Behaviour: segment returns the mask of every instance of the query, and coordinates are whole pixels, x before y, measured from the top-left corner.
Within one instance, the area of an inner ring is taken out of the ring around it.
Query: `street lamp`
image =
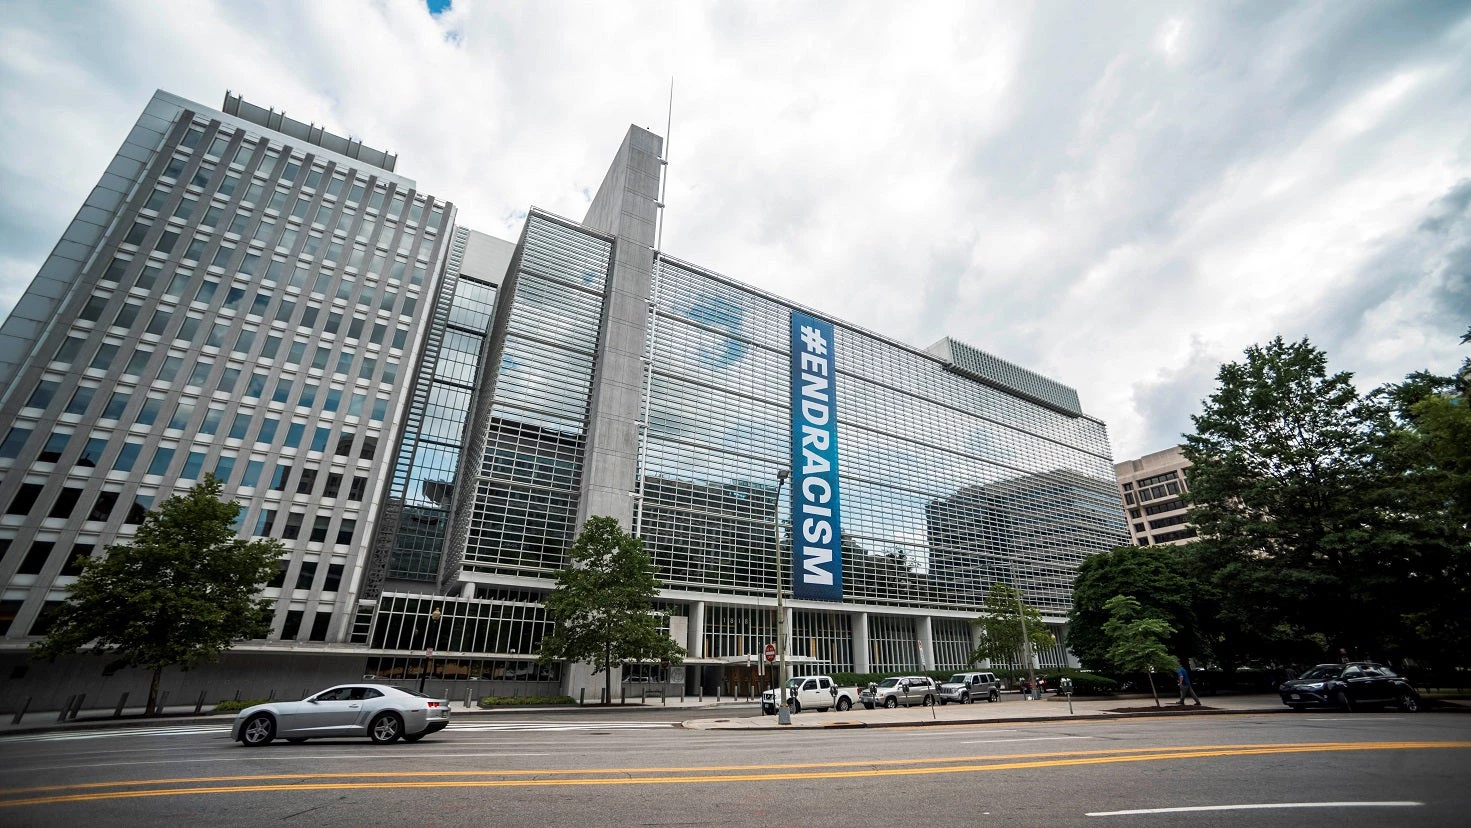
[[[424,692],[427,673],[432,667],[432,650],[430,646],[430,634],[429,627],[432,622],[437,642],[437,629],[441,616],[440,608],[436,608],[430,613],[426,627],[424,646],[425,654],[423,658],[425,663],[421,667],[421,673],[418,688],[419,693]]]
[[[778,707],[778,725],[787,725],[791,724],[790,699],[785,686],[788,669],[787,663],[786,624],[783,593],[784,586],[783,569],[780,554],[780,493],[790,473],[784,468],[777,471],[778,484],[774,500],[773,515],[776,573],[776,618],[778,662],[777,693],[780,697],[780,703]]]

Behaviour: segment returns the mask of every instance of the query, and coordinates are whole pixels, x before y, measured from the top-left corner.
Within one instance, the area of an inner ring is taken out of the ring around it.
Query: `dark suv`
[[[1369,662],[1351,662],[1344,664],[1320,664],[1308,670],[1299,678],[1285,682],[1279,688],[1282,701],[1294,710],[1300,710],[1310,706],[1329,706],[1348,711],[1360,707],[1396,704],[1406,712],[1417,712],[1421,706],[1420,697],[1409,683],[1386,666]]]

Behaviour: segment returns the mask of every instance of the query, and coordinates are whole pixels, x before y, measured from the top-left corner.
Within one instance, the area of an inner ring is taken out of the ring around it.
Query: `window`
[[[187,428],[189,422],[192,418],[194,413],[195,407],[192,402],[184,401],[179,402],[173,415],[167,427],[171,429],[177,429],[181,430]]]
[[[88,521],[104,521],[108,520],[118,501],[120,493],[115,491],[104,491],[99,493],[98,497],[88,515]]]
[[[162,475],[166,473],[172,462],[175,452],[175,448],[165,447],[159,447],[156,450],[147,472],[147,474],[154,475]]]
[[[84,307],[79,314],[79,318],[86,321],[95,322],[99,319],[109,300],[109,297],[92,295],[88,300]]]
[[[143,446],[139,443],[126,442],[122,447],[117,457],[114,462],[113,469],[119,471],[127,472],[132,470],[140,453]]]
[[[276,511],[269,509],[263,509],[259,514],[256,528],[253,534],[256,536],[268,536],[271,532],[275,521]]]
[[[146,398],[135,419],[135,424],[146,425],[153,425],[157,418],[161,408],[161,400],[156,398]]]
[[[160,383],[172,383],[175,379],[179,370],[182,365],[182,358],[174,356],[167,356],[161,365],[157,377]]]
[[[265,417],[262,422],[256,437],[255,442],[269,445],[274,442],[279,423],[279,419],[272,417]]]
[[[104,343],[99,348],[97,352],[89,366],[89,368],[106,371],[110,367],[119,349],[119,345]]]
[[[75,576],[81,574],[84,562],[90,559],[95,549],[95,544],[74,544],[70,553],[60,573],[63,576]]]
[[[278,569],[276,573],[266,585],[267,588],[280,588],[284,585],[286,574],[289,568],[290,563],[289,559],[278,560]]]
[[[64,487],[59,493],[48,514],[49,518],[69,518],[77,503],[82,493],[82,488]]]
[[[24,574],[35,575],[41,572],[54,549],[54,542],[40,541],[33,541],[25,557],[20,564],[17,570],[17,574]]]
[[[324,490],[323,496],[327,498],[335,498],[339,495],[341,486],[343,479],[343,475],[329,472]]]
[[[107,405],[101,415],[101,419],[120,419],[122,414],[125,410],[131,398],[130,392],[120,391],[115,391],[110,397]]]
[[[352,444],[356,435],[351,432],[345,432],[339,436],[334,453],[337,456],[350,456]]]
[[[309,590],[315,577],[317,565],[317,562],[305,561],[300,566],[294,588],[300,590]]]
[[[299,537],[305,514],[297,512],[292,512],[287,517],[282,534],[283,539],[293,540]]]
[[[296,490],[300,494],[311,494],[314,489],[318,471],[313,468],[304,468],[301,473]]]
[[[125,524],[136,525],[141,524],[146,516],[150,508],[154,498],[150,495],[137,495],[129,509],[128,513],[125,519]]]
[[[263,469],[263,461],[255,460],[250,460],[247,464],[241,483],[241,487],[254,487],[258,485],[260,475]]]
[[[356,519],[344,519],[340,522],[335,543],[343,545],[351,545],[356,527]]]
[[[294,640],[298,637],[303,617],[303,611],[299,610],[288,611],[283,625],[281,636],[281,640]]]
[[[185,464],[180,473],[180,480],[198,480],[201,476],[202,470],[206,457],[205,452],[191,451],[188,456]]]
[[[59,461],[70,439],[70,434],[64,433],[51,433],[37,458],[41,462],[55,462]]]
[[[65,414],[82,415],[88,409],[97,389],[89,386],[80,386],[75,391],[65,410]]]
[[[207,409],[198,429],[198,433],[202,435],[213,435],[217,433],[223,414],[223,408],[211,407]]]
[[[29,398],[25,407],[41,409],[47,408],[53,399],[58,388],[58,383],[54,381],[42,380],[37,386]]]
[[[18,514],[23,515],[28,514],[40,495],[43,485],[35,483],[23,483],[16,492],[6,510],[6,514]],[[325,527],[323,531],[325,538]]]
[[[275,491],[286,491],[286,482],[289,476],[291,467],[288,464],[282,463],[276,465],[269,488]]]
[[[344,565],[340,564],[331,564],[328,568],[323,587],[323,592],[335,592],[339,590],[344,569]]]
[[[88,440],[76,463],[77,466],[91,468],[99,465],[107,443],[107,439],[94,437]]]
[[[53,361],[61,363],[69,364],[74,361],[76,357],[80,352],[82,346],[85,342],[85,338],[74,335],[69,335],[59,348],[56,354],[53,358]]]
[[[16,426],[13,426],[0,444],[0,459],[15,459],[31,434],[33,429]]]
[[[314,641],[325,641],[329,630],[332,613],[329,611],[318,611],[315,615],[315,619],[309,636],[309,640]]]
[[[330,429],[326,427],[316,427],[310,449],[311,451],[325,451],[328,442],[330,437]]]
[[[367,482],[367,478],[364,476],[355,476],[352,483],[348,497],[348,501],[360,501],[364,498]]]
[[[330,517],[326,516],[317,516],[314,520],[309,539],[312,542],[325,542],[327,535],[330,522]]]
[[[298,448],[304,435],[305,425],[301,423],[289,423],[286,437],[283,443],[283,448]]]

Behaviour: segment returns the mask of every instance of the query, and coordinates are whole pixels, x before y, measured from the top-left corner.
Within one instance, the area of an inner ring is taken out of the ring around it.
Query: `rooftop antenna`
[[[656,203],[658,210],[655,249],[656,253],[662,251],[662,234],[664,226],[664,220],[665,200],[669,175],[668,166],[670,139],[670,134],[672,130],[672,112],[674,92],[674,79],[671,75],[667,120],[663,148],[663,155],[660,159],[660,164],[663,168],[658,199]]]

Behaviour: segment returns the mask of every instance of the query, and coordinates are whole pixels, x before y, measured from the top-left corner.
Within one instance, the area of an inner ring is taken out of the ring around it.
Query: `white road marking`
[[[229,735],[230,726],[185,726],[169,728],[137,728],[100,731],[56,732],[29,734],[22,734],[0,738],[0,746],[10,743],[85,740],[125,736],[167,736],[204,734]]]
[[[347,754],[309,755],[267,748],[263,752],[251,751],[250,755],[215,758],[204,758],[192,757],[175,760],[162,760],[127,762],[109,762],[107,766],[112,767],[256,761],[267,758],[274,762],[304,760],[318,761],[348,759]],[[433,754],[414,752],[413,758],[497,758],[542,757],[553,755],[549,753],[467,753]],[[83,768],[96,768],[98,764],[94,762],[77,764],[22,768],[14,772],[25,773]],[[391,761],[400,763],[404,762],[404,754],[397,752],[393,755],[352,754],[350,758],[355,762],[372,761]]]
[[[497,722],[477,722],[472,724],[452,724],[448,729],[457,732],[565,732],[589,730],[620,730],[673,728],[677,724],[672,722]]]
[[[976,744],[1041,741],[1055,740],[1092,739],[1096,737],[1088,736],[1050,736],[1046,737],[1029,737],[986,740],[972,740],[960,742],[962,744]]]
[[[1362,802],[1311,802],[1289,803],[1264,803],[1206,806],[1173,807],[1150,809],[1140,809],[1085,813],[1088,817],[1171,813],[1218,811],[1284,809],[1327,808],[1373,807],[1413,807],[1424,806],[1423,802],[1403,801],[1364,801]]]

